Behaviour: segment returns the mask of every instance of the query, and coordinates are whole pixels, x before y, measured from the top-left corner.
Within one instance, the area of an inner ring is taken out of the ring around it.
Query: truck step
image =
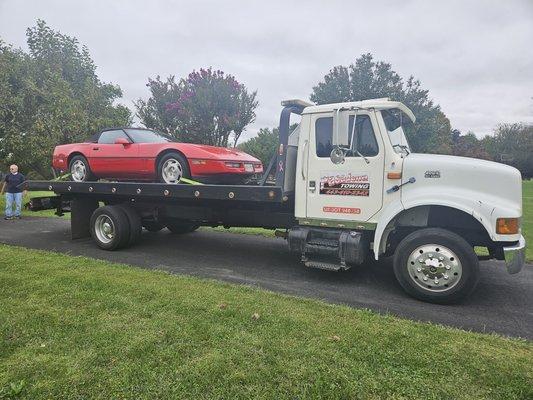
[[[303,260],[306,267],[319,269],[333,271],[345,270],[349,268],[345,265],[343,266],[342,264],[338,263],[333,263],[324,261],[312,260]]]

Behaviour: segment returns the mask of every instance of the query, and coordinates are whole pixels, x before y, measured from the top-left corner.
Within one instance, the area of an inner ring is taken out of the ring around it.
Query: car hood
[[[245,161],[258,163],[260,161],[256,158],[236,148],[228,148],[205,145],[184,143],[176,143],[176,148],[180,150],[189,158],[198,158],[215,159],[231,161],[239,161],[243,162]]]

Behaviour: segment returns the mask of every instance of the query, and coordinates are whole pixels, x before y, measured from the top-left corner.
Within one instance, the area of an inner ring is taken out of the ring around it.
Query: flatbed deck
[[[52,191],[59,195],[65,195],[69,197],[76,197],[80,195],[91,195],[109,198],[121,198],[126,197],[142,199],[148,198],[186,200],[225,200],[237,202],[282,203],[288,201],[289,197],[283,194],[281,187],[273,186],[239,185],[223,185],[203,184],[199,185],[123,182],[85,182],[63,181],[30,181],[23,182],[23,186],[26,190]]]

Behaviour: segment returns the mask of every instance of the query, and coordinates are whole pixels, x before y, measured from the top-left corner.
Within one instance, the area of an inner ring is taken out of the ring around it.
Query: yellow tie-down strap
[[[180,180],[180,184],[181,182],[193,185],[202,185],[204,184],[193,180],[182,177]]]

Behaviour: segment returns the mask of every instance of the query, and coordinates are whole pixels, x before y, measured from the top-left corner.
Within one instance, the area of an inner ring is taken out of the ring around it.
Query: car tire
[[[90,232],[93,239],[100,248],[106,250],[115,250],[124,247],[128,244],[130,237],[130,224],[127,215],[121,206],[105,206],[97,208],[93,213],[90,220]]]
[[[444,304],[459,302],[468,296],[475,288],[479,279],[479,261],[471,245],[459,235],[441,228],[426,228],[414,232],[405,237],[399,244],[395,252],[393,266],[395,275],[402,288],[413,297],[428,302]]]
[[[142,225],[147,231],[152,232],[158,232],[162,230],[165,226],[165,225],[155,221],[144,221],[142,224]]]
[[[82,155],[76,155],[72,157],[69,163],[69,171],[71,175],[72,180],[76,182],[84,182],[97,180],[96,179],[90,168],[89,164],[86,158]]]
[[[142,231],[142,227],[141,218],[137,211],[131,206],[126,204],[118,205],[125,213],[128,218],[130,234],[128,241],[126,245],[128,247],[133,245],[139,242],[141,237]]]
[[[159,161],[157,167],[157,173],[158,181],[163,183],[172,184],[180,183],[181,178],[185,178],[190,179],[191,176],[188,161],[183,155],[177,152],[170,152],[163,155]]]
[[[177,223],[167,223],[166,227],[171,233],[176,234],[183,234],[190,233],[198,229],[200,225],[195,224],[191,223],[179,223],[175,222]]]

